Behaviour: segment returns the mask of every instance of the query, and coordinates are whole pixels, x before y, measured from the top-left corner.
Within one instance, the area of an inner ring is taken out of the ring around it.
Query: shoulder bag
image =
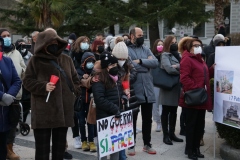
[[[173,75],[169,74],[165,71],[166,70],[161,68],[161,57],[159,63],[159,64],[157,68],[151,70],[151,73],[153,77],[153,82],[154,86],[167,90],[171,90],[175,85],[179,83],[179,75]]]
[[[204,78],[205,88],[199,88],[191,90],[188,91],[184,93],[185,104],[187,104],[189,106],[196,106],[201,105],[205,103],[207,101],[208,97],[206,89],[206,69],[204,65]]]
[[[65,72],[55,61],[51,60],[50,62],[57,68],[64,77],[67,83],[69,88],[74,95],[74,87],[70,81],[70,80],[67,76]],[[79,112],[81,109],[81,105],[82,107],[81,102],[82,102],[81,100],[81,96],[77,96],[75,100],[74,106],[74,110],[75,112]]]

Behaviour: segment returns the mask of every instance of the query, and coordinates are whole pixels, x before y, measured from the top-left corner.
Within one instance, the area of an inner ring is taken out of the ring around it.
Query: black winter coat
[[[103,83],[101,82],[97,82],[92,84],[92,90],[94,98],[94,101],[96,105],[96,116],[97,120],[106,117],[115,115],[120,114],[120,111],[123,106],[122,105],[122,101],[121,101],[123,93],[123,89],[121,83],[120,84],[119,80],[114,88],[107,89]]]

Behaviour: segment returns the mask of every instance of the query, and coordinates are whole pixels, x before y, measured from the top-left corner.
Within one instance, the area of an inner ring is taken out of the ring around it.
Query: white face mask
[[[22,49],[21,52],[24,53],[26,52],[26,49]]]
[[[126,61],[127,60],[118,60],[118,63],[120,67],[124,67],[123,66]]]
[[[198,46],[200,47],[194,47],[194,54],[196,55],[197,54],[201,54],[202,52],[202,47]]]
[[[68,42],[70,44],[74,43],[73,42],[73,40],[69,39]]]

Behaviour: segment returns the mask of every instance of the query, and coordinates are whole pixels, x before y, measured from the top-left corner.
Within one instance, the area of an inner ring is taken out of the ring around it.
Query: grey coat
[[[160,104],[164,105],[173,106],[178,106],[178,103],[180,95],[180,83],[175,86],[174,86],[172,90],[167,90],[160,88],[160,93],[161,91],[160,98]],[[179,75],[180,77],[180,65],[177,59],[170,53],[164,52],[161,57],[161,68],[165,69],[167,73],[175,75]],[[172,65],[176,65],[179,67],[177,68],[173,68]]]
[[[136,95],[137,99],[138,99],[139,103],[153,103],[155,102],[155,98],[153,86],[153,79],[151,74],[150,73],[150,69],[152,68],[156,68],[158,65],[158,61],[151,51],[147,48],[144,46],[137,47],[136,45],[132,44],[128,44],[128,49],[130,58],[133,60],[141,59],[142,63],[143,64],[138,64],[134,62],[133,63],[133,64],[137,71],[137,79],[135,83],[133,85]]]

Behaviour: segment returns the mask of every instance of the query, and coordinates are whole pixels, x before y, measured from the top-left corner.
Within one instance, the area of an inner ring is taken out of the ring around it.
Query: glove
[[[2,102],[6,104],[6,106],[8,106],[12,104],[14,102],[15,98],[16,97],[11,96],[13,95],[7,94],[5,93],[2,97]]]
[[[121,115],[122,116],[120,112],[118,112],[115,116],[115,118],[119,119],[120,117],[121,119]]]
[[[4,102],[0,101],[0,106],[7,106]]]

